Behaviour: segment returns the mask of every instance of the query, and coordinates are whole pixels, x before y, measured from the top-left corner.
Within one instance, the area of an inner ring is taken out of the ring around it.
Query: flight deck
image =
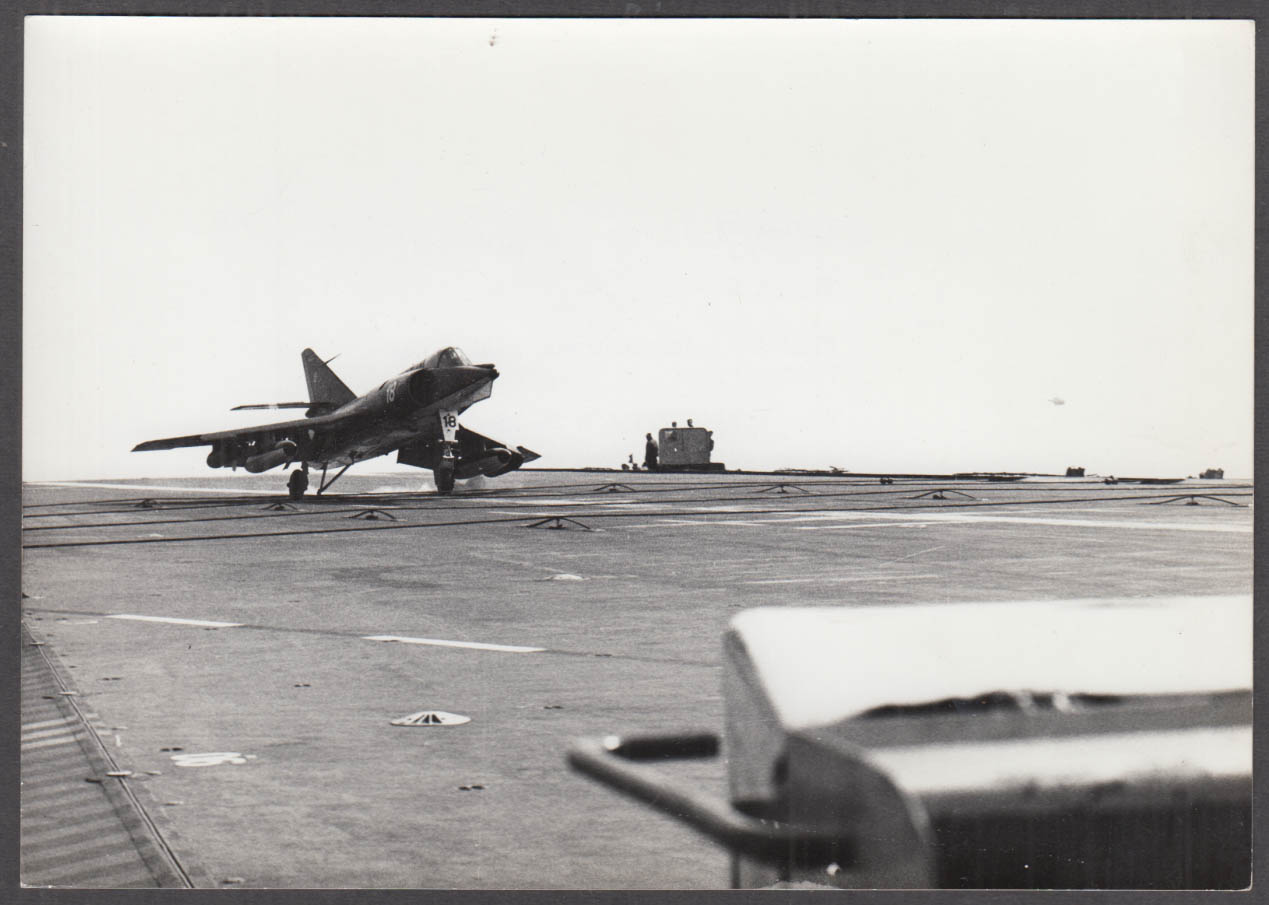
[[[576,738],[718,729],[723,721],[722,638],[734,616],[753,607],[889,606],[1237,595],[1252,592],[1252,484],[1233,480],[1189,480],[1166,484],[1032,477],[1011,481],[772,474],[522,471],[440,496],[413,475],[350,474],[329,494],[290,501],[273,475],[26,484],[23,495],[23,882],[28,885],[343,888],[726,888],[727,856],[716,844],[571,772],[564,757]],[[723,795],[726,760],[676,763],[680,780]]]

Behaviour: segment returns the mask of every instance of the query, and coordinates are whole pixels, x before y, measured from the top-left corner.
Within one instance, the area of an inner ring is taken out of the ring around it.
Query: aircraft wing
[[[328,415],[289,421],[258,425],[244,428],[146,441],[135,446],[132,451],[148,451],[211,445],[222,440],[238,439],[245,440],[256,438],[262,435],[271,436],[294,434],[308,436],[308,431],[330,425],[341,419]]]
[[[191,435],[181,437],[167,438],[148,441],[136,445],[132,451],[143,451],[166,450],[183,447],[193,447],[211,444],[213,441],[205,435]]]

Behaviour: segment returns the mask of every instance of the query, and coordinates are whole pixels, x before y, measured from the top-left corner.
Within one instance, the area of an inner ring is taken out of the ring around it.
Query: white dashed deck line
[[[363,636],[363,640],[459,648],[516,653],[545,652],[545,648],[448,640],[390,635],[376,635],[374,636]]]
[[[743,584],[754,585],[807,583],[826,584],[924,579],[929,578],[943,578],[940,574],[928,573],[930,574],[897,574],[854,576],[824,577],[812,577],[748,580],[742,582]]]
[[[558,507],[611,505],[611,501],[603,500],[565,498],[549,500],[535,499],[510,499],[502,498],[494,499],[486,497],[482,498],[472,498],[465,501],[478,504],[482,507],[488,505],[537,507],[542,506]],[[523,512],[515,511],[518,516]]]
[[[870,519],[917,524],[937,522],[987,524],[1023,524],[1099,528],[1116,528],[1146,530],[1206,531],[1232,533],[1252,533],[1252,526],[1246,525],[1147,520],[1050,518],[1035,516],[998,515],[943,512],[897,513],[864,512],[854,513],[841,512],[789,517],[783,521],[861,521]]]
[[[1035,516],[997,515],[939,512],[905,513],[847,512],[825,512],[812,514],[744,520],[729,520],[671,517],[649,522],[618,524],[618,528],[639,529],[685,527],[708,525],[725,525],[772,528],[786,526],[795,530],[846,530],[887,527],[930,527],[937,523],[966,524],[1022,524],[1067,527],[1231,533],[1251,534],[1253,530],[1250,524],[1114,519],[1051,518]],[[803,526],[792,523],[810,520],[821,524]],[[844,524],[823,524],[829,522],[848,523]]]
[[[372,636],[361,636],[363,640],[437,646],[517,653],[544,652],[546,648],[509,645],[392,635],[374,635]],[[243,627],[243,623],[224,622],[207,620],[127,614],[114,614],[107,617],[113,619],[163,623],[201,627],[220,628]]]
[[[183,618],[139,615],[129,614],[113,614],[106,617],[112,619],[151,622],[217,628],[242,627],[243,623],[213,621]]]
[[[791,526],[793,530],[808,531],[854,530],[868,528],[915,527],[921,528],[929,527],[930,523],[923,521],[899,522],[865,522],[848,524],[803,526]]]
[[[74,488],[99,488],[147,491],[166,491],[184,493],[218,493],[238,496],[245,495],[263,495],[281,497],[282,493],[277,490],[247,489],[241,488],[176,486],[160,485],[146,485],[98,482],[45,482],[26,482],[33,486],[65,487]]]
[[[737,520],[715,519],[676,519],[673,524],[677,526],[728,526],[751,527],[767,527],[776,523],[776,520]]]
[[[1164,530],[1233,533],[1252,533],[1251,525],[1199,524],[1188,522],[1179,522],[1120,520],[1103,520],[984,515],[968,515],[945,513],[930,513],[921,515],[922,520],[985,523],[1004,523],[1099,528],[1115,528],[1143,530]]]

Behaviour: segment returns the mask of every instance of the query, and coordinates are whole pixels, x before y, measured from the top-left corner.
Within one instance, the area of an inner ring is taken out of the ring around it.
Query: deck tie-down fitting
[[[599,486],[594,492],[635,492],[633,488],[626,484],[614,482]]]
[[[385,519],[394,521],[398,520],[397,517],[386,511],[381,509],[369,508],[371,509],[365,509],[349,515],[345,518],[354,518],[368,520],[374,520]]]
[[[550,516],[522,527],[531,528],[546,528],[552,530],[567,530],[570,524],[586,531],[592,531],[595,530],[574,519],[562,516]]]
[[[763,493],[772,492],[782,494],[786,494],[793,490],[805,494],[811,494],[812,492],[797,484],[781,483],[771,485],[758,490],[757,493]]]
[[[296,511],[296,507],[284,502],[276,501],[260,508],[269,511]]]
[[[914,500],[929,497],[933,499],[943,500],[947,498],[946,494],[954,494],[972,500],[978,499],[969,494],[957,490],[945,489],[932,490],[924,492],[909,498]]]
[[[1185,500],[1187,505],[1195,506],[1200,505],[1199,500],[1206,499],[1236,507],[1245,508],[1247,504],[1238,503],[1215,496],[1203,494],[1189,494],[1177,496],[1162,500],[1150,501],[1146,505],[1158,505],[1174,503]]]

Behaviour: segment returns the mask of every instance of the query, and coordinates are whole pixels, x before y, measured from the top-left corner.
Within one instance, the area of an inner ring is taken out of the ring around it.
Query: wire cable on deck
[[[154,543],[165,543],[285,537],[365,531],[401,530],[503,524],[517,524],[548,517],[602,519],[640,518],[731,517],[742,515],[801,514],[811,513],[909,511],[916,513],[957,509],[1029,505],[1055,505],[1106,502],[1105,498],[1092,497],[1059,500],[1043,499],[961,502],[939,505],[914,504],[897,506],[878,506],[843,508],[807,507],[768,507],[752,509],[729,509],[725,512],[672,510],[664,511],[599,512],[592,510],[557,512],[528,511],[512,516],[454,521],[402,523],[356,527],[316,528],[297,531],[252,532],[218,535],[196,535],[172,537],[105,539],[25,544],[22,549],[38,549]],[[1171,494],[1115,496],[1114,501],[1159,499]]]

